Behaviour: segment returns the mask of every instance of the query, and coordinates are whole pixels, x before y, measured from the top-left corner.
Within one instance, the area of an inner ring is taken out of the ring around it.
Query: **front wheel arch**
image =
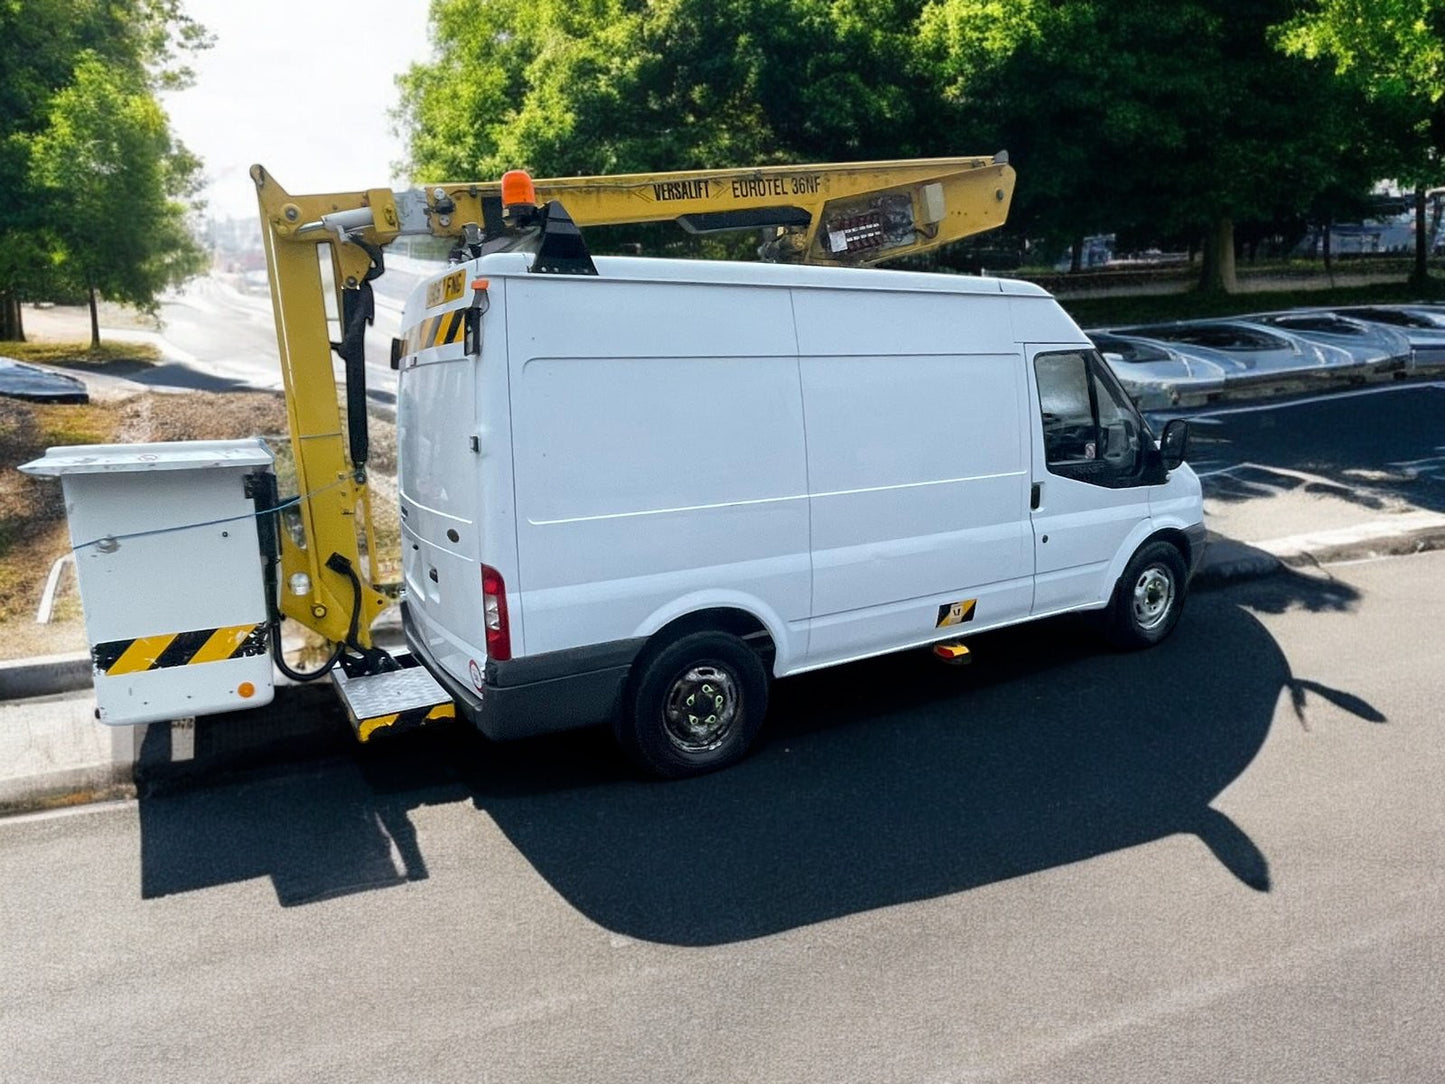
[[[1127,563],[1114,588],[1104,615],[1103,627],[1106,638],[1116,647],[1123,650],[1139,649],[1159,643],[1169,635],[1178,621],[1184,605],[1188,584],[1187,552],[1173,542],[1156,535],[1139,547]]]

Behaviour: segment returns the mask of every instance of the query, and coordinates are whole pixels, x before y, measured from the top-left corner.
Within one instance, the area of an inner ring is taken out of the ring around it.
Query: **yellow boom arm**
[[[259,165],[250,170],[258,195],[299,492],[299,532],[281,530],[281,611],[336,643],[346,641],[353,623],[353,582],[332,566],[334,553],[361,576],[360,546],[375,555],[365,471],[351,460],[334,379],[319,247],[328,244],[339,313],[353,309],[385,246],[403,234],[481,240],[500,211],[500,182],[452,182],[397,192],[386,188],[331,194],[291,196]],[[549,179],[534,182],[538,202],[559,201],[578,226],[675,221],[694,233],[758,228],[764,234],[763,257],[788,262],[858,266],[918,253],[1000,226],[1006,219],[1016,178],[1005,154],[992,157],[965,157]],[[370,648],[369,624],[389,603],[377,583],[361,583],[361,612],[355,616],[356,646]]]

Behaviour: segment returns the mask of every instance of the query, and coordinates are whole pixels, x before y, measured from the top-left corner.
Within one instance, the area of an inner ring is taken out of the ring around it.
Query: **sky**
[[[430,58],[425,0],[183,0],[186,13],[210,29],[216,44],[188,60],[197,77],[192,88],[164,96],[174,134],[204,161],[209,214],[219,218],[255,216],[258,207],[248,171],[253,162],[263,164],[287,192],[300,193],[355,190],[392,184],[391,164],[402,158],[402,141],[392,134],[388,113],[399,101],[394,79],[412,63]]]

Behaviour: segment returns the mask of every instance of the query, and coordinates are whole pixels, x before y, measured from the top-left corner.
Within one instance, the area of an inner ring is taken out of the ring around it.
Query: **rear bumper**
[[[492,740],[508,740],[609,722],[620,708],[621,698],[631,667],[646,640],[632,639],[542,654],[503,662],[487,660],[481,692],[457,681],[436,662],[419,634],[405,602],[401,606],[406,644],[452,697],[459,712]]]

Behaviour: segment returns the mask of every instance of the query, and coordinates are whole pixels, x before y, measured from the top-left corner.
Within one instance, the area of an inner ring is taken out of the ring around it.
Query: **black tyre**
[[[757,654],[736,637],[722,632],[704,631],[690,634],[646,653],[636,662],[615,729],[620,746],[643,770],[667,778],[681,778],[712,771],[735,763],[744,756],[759,731],[767,706],[769,678]]]
[[[1168,542],[1156,541],[1145,545],[1134,555],[1117,584],[1105,617],[1104,630],[1110,642],[1122,649],[1135,649],[1153,645],[1167,637],[1177,623],[1184,604],[1187,585],[1187,572],[1184,560],[1179,550]]]

